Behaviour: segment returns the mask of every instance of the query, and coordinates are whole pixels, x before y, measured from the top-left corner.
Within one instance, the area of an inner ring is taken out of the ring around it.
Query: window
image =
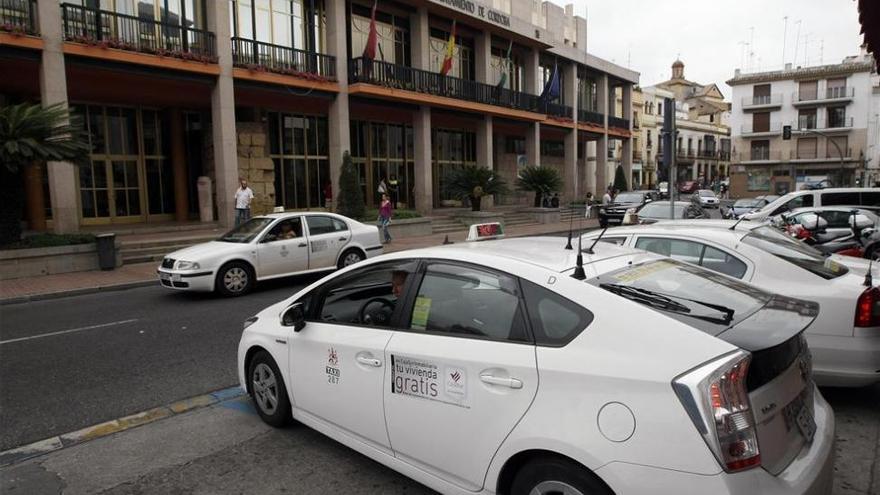
[[[327,121],[325,117],[310,116],[270,112],[268,118],[270,157],[273,161],[275,173],[275,202],[290,208],[322,207],[325,201],[323,190],[330,183],[328,153],[328,136]]]
[[[604,236],[599,239],[601,243],[603,242],[615,245],[620,246],[624,245],[626,241],[626,236],[620,237],[608,237]]]
[[[797,142],[797,159],[815,159],[817,156],[817,138],[799,138]]]
[[[816,100],[818,97],[818,81],[800,81],[799,86],[798,101],[805,101]]]
[[[837,78],[833,79],[827,79],[827,98],[829,99],[846,97],[846,78]]]
[[[683,261],[702,266],[708,269],[738,278],[740,278],[745,274],[747,267],[742,261],[718,249],[697,242],[674,239],[640,237],[637,241],[635,247]]]
[[[593,318],[592,313],[578,304],[533,283],[523,280],[522,285],[528,313],[536,343],[540,345],[557,346],[564,346],[588,327]]]
[[[509,154],[525,154],[525,139],[523,138],[511,136],[507,136],[505,139],[505,152]]]
[[[348,324],[389,327],[399,298],[404,292],[406,285],[415,269],[416,261],[400,260],[394,262],[371,266],[331,282],[325,286],[320,294],[321,301],[309,317],[325,322],[336,322]]]
[[[865,206],[880,206],[880,193],[876,192],[861,192],[861,198],[862,202],[859,204]]]
[[[409,19],[405,16],[395,16],[381,11],[382,6],[380,4],[376,14],[376,27],[378,42],[382,49],[383,60],[389,63],[404,65],[410,65],[409,26]],[[362,56],[369,34],[369,27],[371,19],[371,9],[367,6],[351,3],[351,22],[350,29],[351,57],[358,57]]]
[[[762,85],[755,85],[753,88],[753,104],[757,105],[768,104],[770,103],[771,88],[771,84],[764,84]]]
[[[837,107],[829,107],[827,110],[827,122],[826,128],[840,128],[847,127],[846,112],[846,106],[839,106]]]
[[[541,143],[541,156],[547,156],[564,157],[565,153],[564,141],[542,140]]]
[[[858,192],[841,192],[839,193],[825,193],[821,195],[822,205],[823,206],[853,205],[854,206],[860,205],[860,198]]]
[[[799,110],[798,121],[798,129],[816,129],[817,120],[816,117],[816,108],[806,109]]]
[[[458,336],[517,342],[530,342],[524,323],[516,282],[514,278],[463,265],[436,263],[428,266],[418,291],[409,320],[409,328],[420,332],[451,334]]]
[[[775,210],[769,215],[771,216],[775,215],[798,208],[807,207],[813,207],[813,194],[804,194],[793,198],[782,205]]]
[[[770,132],[770,112],[765,112],[763,113],[757,113],[753,114],[753,119],[752,132]]]
[[[848,140],[847,136],[828,136],[826,143],[826,158],[836,158],[847,157],[851,154],[848,148]]]
[[[748,169],[747,188],[750,191],[765,191],[769,190],[770,180],[770,175],[768,169]]]
[[[343,221],[327,216],[307,216],[306,221],[309,228],[309,234],[313,236],[323,234],[349,230]]]
[[[742,239],[743,243],[753,246],[825,279],[833,279],[848,273],[848,268],[830,259],[826,259],[823,254],[811,247],[780,232],[769,226],[763,226],[754,229]]]
[[[745,263],[725,252],[709,246],[706,246],[702,257],[700,265],[708,269],[728,275],[737,278],[742,278],[747,270]]]
[[[297,218],[286,219],[273,226],[271,229],[262,240],[262,242],[270,242],[294,239],[304,236],[300,217],[295,217]]]

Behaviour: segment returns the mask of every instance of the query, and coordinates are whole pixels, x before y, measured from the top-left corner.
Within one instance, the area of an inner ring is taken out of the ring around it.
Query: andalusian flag
[[[376,25],[376,16],[377,0],[374,0],[374,2],[371,13],[371,21],[370,21],[368,37],[366,43],[363,53],[363,58],[367,59],[371,61],[375,59],[378,36]]]
[[[501,68],[501,75],[498,83],[496,87],[498,89],[504,89],[507,82],[508,72],[512,65],[511,59],[512,43],[511,39],[506,56],[502,63]]]
[[[449,37],[447,42],[446,51],[442,65],[440,69],[440,73],[445,76],[451,69],[453,61],[454,51],[455,45],[456,27],[456,23],[453,19],[452,29]]]

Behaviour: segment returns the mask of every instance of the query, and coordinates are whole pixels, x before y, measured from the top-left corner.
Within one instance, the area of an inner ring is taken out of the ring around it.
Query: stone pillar
[[[327,30],[326,34],[328,53],[336,57],[336,66],[337,80],[340,91],[331,104],[328,115],[329,171],[332,183],[332,193],[334,198],[338,197],[339,191],[339,180],[341,173],[343,154],[350,151],[350,134],[348,84],[348,60],[346,31],[349,27],[346,21],[345,0],[329,0],[326,2]]]
[[[427,106],[420,106],[414,115],[413,123],[414,141],[414,171],[415,175],[414,182],[415,201],[416,209],[421,215],[430,215],[433,208],[432,155],[431,128],[431,109]]]
[[[429,48],[430,44],[429,25],[427,8],[424,6],[419,6],[410,16],[411,56],[412,67],[424,70],[430,70],[429,66],[430,62],[430,52]]]
[[[629,123],[628,128],[632,136],[633,124],[632,95],[633,86],[628,83],[622,86],[622,118],[627,119]],[[633,186],[632,181],[633,149],[632,137],[623,140],[622,163],[630,190]]]
[[[46,221],[44,203],[44,195],[42,179],[43,165],[40,163],[33,163],[25,166],[23,170],[25,195],[26,200],[25,205],[25,216],[30,230],[41,231],[46,231]]]
[[[175,213],[175,220],[179,222],[188,220],[188,197],[186,155],[185,142],[184,116],[179,108],[174,108],[167,112],[167,117],[169,121],[170,142],[171,152],[170,158],[172,167],[173,174]]]
[[[597,82],[597,112],[603,114],[603,126],[607,131],[608,125],[608,116],[614,109],[609,109],[608,104],[609,97],[608,76],[603,73],[599,78]]]
[[[587,141],[585,144],[586,148],[585,153],[585,168],[586,178],[585,185],[586,189],[584,193],[588,191],[593,193],[594,197],[596,196],[599,189],[597,186],[597,156],[596,152],[597,146],[597,141]]]
[[[62,49],[63,45],[62,20],[60,3],[51,1],[37,2],[38,16],[44,48],[41,54],[41,62],[39,73],[41,100],[44,107],[56,104],[67,106],[67,95],[65,62]],[[77,197],[79,193],[76,177],[75,164],[68,162],[50,161],[46,163],[47,167],[54,233],[69,233],[78,231],[80,220]]]
[[[539,95],[542,89],[541,84],[538,79],[539,71],[539,53],[537,49],[533,48],[529,48],[524,57],[524,80],[525,92],[530,94]]]
[[[607,158],[608,150],[608,138],[607,134],[603,134],[596,142],[596,170],[595,195],[599,201],[607,188],[610,181],[608,174],[608,162]]]
[[[493,117],[489,115],[485,115],[482,121],[478,124],[476,136],[476,157],[478,166],[494,170],[493,137]],[[492,208],[493,204],[493,196],[488,196],[483,198],[481,205],[482,209]]]
[[[540,130],[541,124],[537,122],[527,124],[529,125],[526,134],[525,144],[526,150],[527,164],[531,166],[541,166],[540,147]]]
[[[632,138],[623,139],[622,146],[622,152],[621,163],[623,167],[629,188],[631,191],[633,186],[632,181],[633,150],[632,143]]]
[[[491,34],[486,31],[480,31],[475,38],[475,74],[477,82],[494,85],[499,81],[490,81],[491,43]]]
[[[232,227],[234,223],[234,193],[238,185],[238,167],[236,127],[230,26],[230,15],[229,2],[208,2],[207,15],[209,29],[215,33],[220,72],[211,96],[213,156],[214,164],[215,197],[219,223],[225,227]]]
[[[574,128],[566,134],[564,141],[564,165],[563,169],[564,189],[563,188],[564,199],[571,201],[578,199],[580,194],[579,181],[577,170],[577,144],[578,140],[577,119],[577,65],[573,63],[564,65],[564,71],[562,75],[564,78],[564,102],[573,109],[572,119],[574,123]]]

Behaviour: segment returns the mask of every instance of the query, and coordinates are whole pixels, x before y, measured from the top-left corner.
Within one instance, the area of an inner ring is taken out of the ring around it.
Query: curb
[[[55,292],[40,293],[20,296],[16,296],[0,299],[0,306],[45,300],[47,300],[104,292],[109,292],[149,286],[157,284],[157,280],[151,279],[132,282],[128,282],[103,286],[79,288]]]
[[[101,438],[137,427],[153,423],[160,420],[210,406],[236,399],[245,395],[239,385],[181,400],[165,406],[158,407],[84,428],[73,432],[59,435],[8,450],[0,452],[0,467],[5,467],[59,450]]]

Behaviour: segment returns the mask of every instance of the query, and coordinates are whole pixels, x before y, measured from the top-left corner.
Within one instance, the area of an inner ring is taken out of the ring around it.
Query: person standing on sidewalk
[[[240,186],[236,191],[235,196],[236,211],[235,224],[236,227],[246,222],[250,219],[250,209],[251,203],[254,198],[253,191],[248,187],[247,180],[242,177],[239,178]]]
[[[587,192],[585,202],[585,218],[589,219],[592,218],[593,195],[592,192]]]
[[[381,204],[379,209],[378,226],[382,230],[384,243],[388,243],[393,239],[387,229],[391,222],[392,212],[392,205],[388,195],[386,194],[382,194]]]

